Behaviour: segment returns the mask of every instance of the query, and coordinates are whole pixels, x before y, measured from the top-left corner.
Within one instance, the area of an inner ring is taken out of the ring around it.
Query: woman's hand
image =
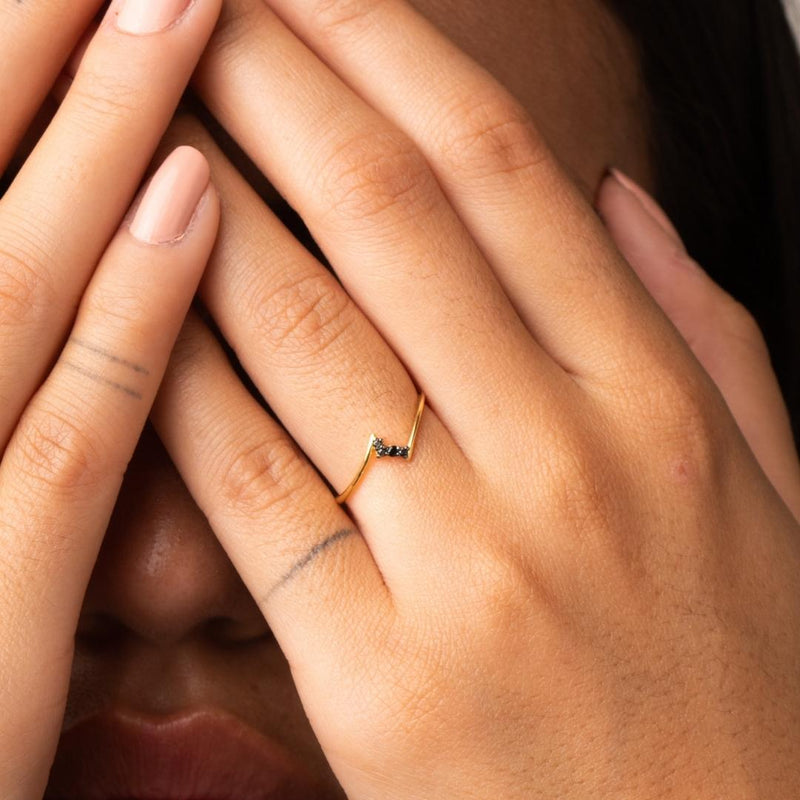
[[[261,1],[233,0],[198,81],[207,103],[304,219],[341,279],[344,289],[296,241],[217,154],[213,156],[215,180],[232,208],[204,288],[204,301],[286,430],[267,416],[236,379],[213,338],[194,317],[183,333],[154,413],[161,438],[279,638],[322,746],[350,798],[442,798],[795,796],[800,786],[800,532],[794,518],[758,465],[714,383],[610,240],[596,216],[559,169],[527,117],[498,85],[399,0],[271,0],[271,4],[320,55],[315,55]],[[419,387],[429,396],[412,462],[389,459],[375,466],[342,510],[317,470],[339,491],[351,481],[371,431],[395,445],[406,440]],[[624,187],[611,186],[600,204],[613,231],[621,219]],[[617,236],[645,278],[650,254]],[[796,504],[797,486],[787,481],[781,491]]]
[[[795,516],[800,521],[800,463],[794,443],[790,420],[770,359],[766,344],[756,322],[746,309],[718,287],[688,254],[678,233],[663,211],[648,194],[626,176],[616,171],[613,176],[605,180],[598,195],[597,206],[622,254],[690,346],[694,354],[721,392],[743,435],[765,473]]]
[[[220,11],[218,0],[197,0],[193,3],[131,1],[113,6],[93,41],[63,105],[0,203],[0,636],[0,797],[25,800],[42,795],[59,734],[69,681],[76,624],[88,580],[125,471],[156,392],[172,346],[214,242],[218,216],[217,196],[210,190],[208,164],[199,152],[185,147],[168,157],[125,225],[119,226]],[[0,170],[5,168],[22,134],[99,2],[72,1],[68,3],[4,3],[0,9],[0,95],[5,100],[0,128]]]

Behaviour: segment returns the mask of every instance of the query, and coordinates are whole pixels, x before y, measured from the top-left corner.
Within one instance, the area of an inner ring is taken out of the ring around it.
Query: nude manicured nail
[[[612,171],[604,181],[600,189],[597,208],[620,251],[648,289],[657,297],[663,296],[662,284],[673,280],[675,270],[680,269],[691,272],[702,273],[702,269],[689,256],[675,228],[663,210],[645,190],[617,171]]]
[[[150,244],[166,244],[180,239],[186,232],[199,203],[209,183],[210,169],[205,157],[196,149],[185,145],[174,150],[153,177],[129,227],[131,234],[140,241]]]
[[[685,248],[682,239],[675,226],[661,207],[647,191],[626,174],[617,168],[610,169],[612,175],[620,184],[637,198],[644,208],[662,228],[667,234],[671,236],[680,247]]]
[[[191,0],[123,0],[121,9],[117,14],[116,27],[123,32],[140,35],[154,33],[164,30],[174,23],[187,8]]]

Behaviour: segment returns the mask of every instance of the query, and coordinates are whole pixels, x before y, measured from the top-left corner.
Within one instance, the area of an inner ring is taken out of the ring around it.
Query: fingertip
[[[626,190],[636,198],[645,210],[661,227],[671,237],[684,249],[684,244],[682,238],[674,225],[664,210],[651,194],[629,176],[616,167],[612,167],[609,171],[610,177],[615,180]]]
[[[170,244],[183,238],[187,233],[210,183],[210,166],[204,155],[194,147],[183,145],[174,149],[158,169],[148,185],[129,227],[131,235],[143,243],[153,245]]]
[[[671,283],[675,281],[678,272],[703,274],[701,269],[689,256],[673,225],[669,223],[665,228],[663,211],[656,215],[650,212],[656,205],[652,197],[647,205],[641,201],[647,197],[641,188],[635,193],[618,177],[621,173],[611,170],[603,181],[597,195],[596,208],[619,250],[651,292],[667,281]]]

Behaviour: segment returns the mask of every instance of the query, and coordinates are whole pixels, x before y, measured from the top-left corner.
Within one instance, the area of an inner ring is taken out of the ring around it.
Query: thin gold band
[[[400,457],[408,461],[412,458],[417,434],[425,405],[426,398],[424,393],[419,393],[417,409],[409,439],[405,446],[386,446],[381,438],[371,433],[363,462],[357,474],[350,484],[335,498],[338,504],[344,504],[365,476],[373,458],[392,457]]]

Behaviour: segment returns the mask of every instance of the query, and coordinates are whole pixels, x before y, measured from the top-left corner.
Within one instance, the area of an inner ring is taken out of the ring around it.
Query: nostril
[[[130,635],[130,631],[120,621],[109,615],[103,614],[90,614],[81,616],[75,636],[76,647],[98,652],[117,650],[125,637]]]
[[[219,648],[234,647],[274,641],[274,637],[271,630],[263,621],[247,621],[239,620],[229,617],[219,616],[207,620],[201,625],[200,637]]]
[[[274,642],[274,637],[270,628],[262,621],[244,621],[223,615],[205,620],[190,631],[184,632],[183,641],[194,640],[217,649],[236,648],[258,644]],[[134,631],[114,616],[100,613],[82,615],[75,636],[76,648],[96,654],[118,652],[128,639],[142,638],[140,632]]]
[[[77,643],[103,648],[166,651],[217,650],[272,638],[267,623],[170,461],[152,430],[147,427],[129,468],[85,596]]]

